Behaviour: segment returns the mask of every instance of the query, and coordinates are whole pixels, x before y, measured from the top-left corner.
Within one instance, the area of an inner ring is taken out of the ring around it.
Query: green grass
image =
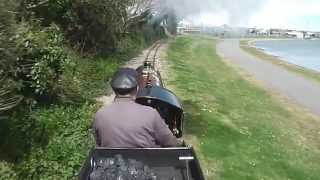
[[[202,159],[204,172],[208,175],[208,179],[228,179],[232,180],[251,179],[292,179],[301,180],[312,179],[316,180],[320,178],[319,133],[320,127],[319,123],[310,117],[294,112],[290,112],[284,108],[266,92],[256,87],[242,78],[235,70],[225,64],[215,52],[215,40],[187,36],[178,38],[171,44],[168,54],[168,60],[170,65],[168,85],[173,88],[184,104],[186,115],[186,133],[198,142],[191,141],[196,145],[199,157]]]
[[[313,70],[309,69],[287,62],[276,57],[265,53],[263,51],[259,50],[256,48],[249,46],[250,41],[248,40],[243,40],[241,41],[240,42],[240,47],[245,51],[261,59],[266,60],[272,62],[272,63],[283,67],[289,70],[290,71],[297,73],[306,77],[317,81],[320,82],[320,73]]]

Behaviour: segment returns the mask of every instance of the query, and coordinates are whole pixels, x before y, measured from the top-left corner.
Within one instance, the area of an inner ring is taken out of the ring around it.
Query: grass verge
[[[251,46],[250,45],[251,40],[241,40],[240,43],[240,47],[245,51],[263,60],[266,60],[271,62],[274,64],[279,65],[293,72],[297,73],[311,79],[317,80],[315,81],[320,82],[320,73],[294,64],[287,62],[277,57],[267,54],[260,50]]]
[[[196,145],[199,156],[202,160],[204,173],[211,179],[228,179],[232,180],[251,179],[297,179],[320,179],[320,162],[319,158],[320,152],[320,143],[319,139],[320,123],[311,117],[303,116],[298,113],[290,112],[283,107],[266,92],[245,80],[233,69],[225,64],[215,52],[215,40],[203,38],[186,36],[177,38],[171,45],[168,52],[169,70],[167,85],[173,88],[184,104],[185,111],[187,140]]]

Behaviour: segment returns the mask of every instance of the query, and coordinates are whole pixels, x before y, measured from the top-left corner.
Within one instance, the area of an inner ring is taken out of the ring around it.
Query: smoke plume
[[[167,8],[173,9],[180,18],[186,18],[195,17],[203,13],[212,14],[212,15],[219,14],[223,13],[227,15],[228,22],[225,22],[231,25],[247,25],[250,18],[254,13],[258,11],[266,0],[155,0],[155,4],[156,8],[154,9],[169,9]]]

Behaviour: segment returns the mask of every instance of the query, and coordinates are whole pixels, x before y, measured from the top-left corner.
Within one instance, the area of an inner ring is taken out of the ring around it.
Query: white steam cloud
[[[156,9],[160,9],[171,8],[176,12],[179,17],[187,19],[191,19],[194,21],[201,19],[200,17],[206,14],[211,16],[213,20],[219,21],[228,21],[224,23],[237,26],[242,25],[247,25],[252,15],[259,11],[262,6],[267,0],[155,0]],[[210,21],[210,19],[207,19],[204,21]],[[203,22],[201,23],[207,23]]]

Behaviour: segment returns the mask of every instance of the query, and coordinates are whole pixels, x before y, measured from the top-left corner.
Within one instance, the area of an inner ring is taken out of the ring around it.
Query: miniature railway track
[[[147,54],[145,60],[146,62],[150,62],[152,63],[152,67],[155,68],[156,68],[157,58],[160,47],[161,49],[162,43],[159,41],[157,41],[150,49]]]
[[[145,62],[150,63],[151,66],[153,70],[157,73],[160,78],[162,88],[163,87],[165,87],[163,80],[162,80],[160,72],[157,66],[157,62],[159,59],[159,51],[162,45],[163,45],[161,41],[156,41],[158,42],[155,42],[149,50],[146,56],[145,61]],[[150,78],[148,75],[148,79]]]

